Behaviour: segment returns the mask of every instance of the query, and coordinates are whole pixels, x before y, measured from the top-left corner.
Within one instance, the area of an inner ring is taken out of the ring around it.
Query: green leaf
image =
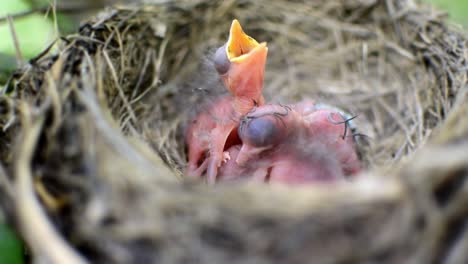
[[[22,53],[25,58],[32,58],[45,48],[49,44],[51,43],[54,38],[54,31],[52,22],[42,15],[38,14],[35,14],[24,17],[14,19],[14,28],[15,28]],[[15,54],[15,49],[9,26],[7,22],[0,23],[0,53]],[[9,0],[7,1],[0,1],[0,17],[14,14],[25,11],[30,10],[30,7],[22,1],[18,0]]]
[[[21,242],[18,238],[13,230],[8,226],[4,224],[0,224],[0,263],[19,264],[24,263],[23,246]]]
[[[447,11],[450,17],[453,21],[461,24],[466,27],[468,27],[468,1],[466,0],[427,0],[427,2],[431,3],[435,6],[443,10]]]

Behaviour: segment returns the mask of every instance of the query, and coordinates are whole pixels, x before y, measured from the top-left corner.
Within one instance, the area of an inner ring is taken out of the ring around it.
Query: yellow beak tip
[[[266,43],[259,44],[256,40],[246,34],[243,30],[238,20],[234,19],[231,25],[229,37],[226,47],[226,52],[228,56],[228,59],[232,61],[232,59],[236,58],[248,53],[257,47],[261,46],[262,48],[266,48]]]

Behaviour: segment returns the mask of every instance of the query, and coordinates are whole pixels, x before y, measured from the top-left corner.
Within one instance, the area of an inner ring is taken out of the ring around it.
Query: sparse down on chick
[[[289,106],[278,104],[266,104],[262,92],[267,50],[266,43],[260,43],[244,33],[238,21],[234,20],[231,26],[228,41],[216,51],[213,60],[214,66],[229,94],[212,102],[190,122],[186,135],[186,142],[188,149],[188,164],[185,175],[192,177],[201,177],[205,175],[209,183],[232,180],[254,180],[264,182],[277,182],[289,184],[320,183],[328,183],[346,179],[349,176],[357,174],[361,169],[354,137],[350,127],[352,118],[336,107],[316,103],[309,99]]]
[[[358,157],[356,146],[349,123],[352,117],[348,117],[340,111],[332,107],[328,108],[310,101],[305,101],[292,106],[269,104],[255,108],[243,118],[238,130],[238,136],[242,143],[241,146],[232,146],[228,151],[231,159],[221,168],[219,176],[220,180],[249,179],[265,182],[277,182],[289,184],[320,183],[327,183],[339,181],[356,174],[361,170],[361,163]]]
[[[186,143],[188,147],[188,165],[186,171],[186,175],[194,177],[201,177],[206,171],[208,183],[214,183],[220,166],[228,159],[226,150],[233,144],[228,138],[236,138],[237,130],[241,117],[248,113],[253,107],[264,104],[264,99],[262,93],[265,64],[268,50],[265,43],[259,43],[251,37],[244,33],[238,21],[234,20],[231,26],[228,41],[216,51],[214,58],[214,65],[230,95],[222,98],[208,106],[208,110],[201,113],[192,120],[186,133]]]

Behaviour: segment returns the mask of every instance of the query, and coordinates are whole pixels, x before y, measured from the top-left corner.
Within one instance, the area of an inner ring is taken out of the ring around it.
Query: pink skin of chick
[[[213,138],[213,131],[220,126],[222,127],[231,125],[232,120],[237,120],[238,118],[232,107],[232,97],[222,97],[212,104],[208,106],[208,111],[204,111],[200,113],[193,119],[192,119],[187,131],[185,140],[188,146],[188,163],[185,174],[189,177],[200,177],[206,171],[210,159],[208,157]],[[234,131],[232,140],[227,139],[225,144],[229,146],[234,144],[233,140],[237,142],[237,131]]]
[[[214,65],[230,94],[209,106],[208,111],[202,112],[192,120],[185,137],[188,148],[188,164],[185,174],[190,177],[202,177],[206,170],[208,184],[215,183],[218,173],[218,168],[229,159],[227,150],[234,142],[241,117],[248,113],[255,106],[264,104],[264,99],[262,93],[265,64],[268,50],[265,43],[259,43],[244,33],[238,21],[234,20],[231,26],[228,42],[218,49],[214,57]]]
[[[333,108],[328,109],[315,104],[311,101],[304,101],[291,107],[278,105],[266,105],[256,108],[243,118],[238,133],[239,137],[242,141],[242,147],[234,146],[227,150],[231,158],[220,170],[220,179],[251,179],[266,182],[277,182],[289,184],[320,183],[330,183],[346,179],[346,177],[358,173],[361,168],[361,163],[358,158],[354,141],[349,128],[345,128],[347,124],[345,117]]]

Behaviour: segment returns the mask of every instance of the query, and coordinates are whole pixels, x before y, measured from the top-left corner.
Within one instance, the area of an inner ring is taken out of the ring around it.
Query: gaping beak
[[[266,47],[266,43],[262,43],[262,48],[256,40],[246,34],[243,30],[238,20],[234,19],[231,25],[229,37],[227,43],[225,47],[228,58],[231,62],[236,63],[242,63],[242,61],[247,60],[251,55],[257,51],[264,51],[266,55],[267,48]],[[257,55],[256,59],[262,59],[262,55]],[[266,56],[264,57],[266,60]]]
[[[218,69],[227,88],[236,98],[243,98],[248,101],[263,100],[262,93],[265,67],[268,49],[265,42],[259,43],[254,39],[246,34],[237,20],[233,20],[230,30],[228,41],[220,50],[223,54],[215,56],[225,59],[224,66],[225,73]]]

